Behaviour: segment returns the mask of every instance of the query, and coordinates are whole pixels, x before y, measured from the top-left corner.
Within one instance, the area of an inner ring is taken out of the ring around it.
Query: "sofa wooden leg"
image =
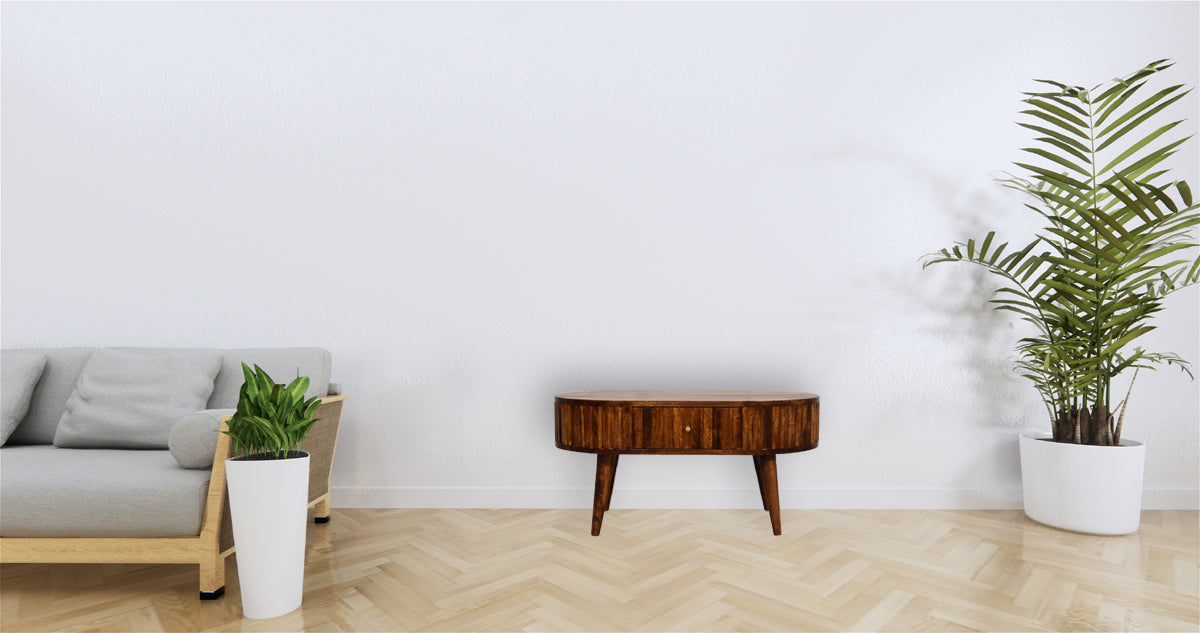
[[[314,506],[314,522],[319,524],[329,522],[331,517],[331,508],[328,496],[316,502]]]
[[[219,598],[225,593],[225,557],[218,555],[211,558],[206,558],[200,564],[200,600],[214,600]]]

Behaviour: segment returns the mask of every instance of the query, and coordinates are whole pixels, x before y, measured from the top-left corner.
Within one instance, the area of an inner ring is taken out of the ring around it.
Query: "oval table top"
[[[556,402],[583,401],[590,403],[607,403],[627,405],[660,407],[665,406],[683,406],[701,404],[707,405],[748,406],[786,402],[816,402],[820,400],[816,394],[799,392],[741,390],[599,390],[561,393],[556,395]]]

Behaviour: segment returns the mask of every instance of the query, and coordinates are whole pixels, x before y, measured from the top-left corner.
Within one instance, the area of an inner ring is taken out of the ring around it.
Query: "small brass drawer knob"
[[[691,431],[691,427],[690,426],[686,426],[685,429],[685,431]]]

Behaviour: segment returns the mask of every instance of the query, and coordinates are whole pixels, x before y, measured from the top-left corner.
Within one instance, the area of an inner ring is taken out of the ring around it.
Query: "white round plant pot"
[[[1145,446],[1139,442],[1122,439],[1119,446],[1098,446],[1055,443],[1044,433],[1023,433],[1019,440],[1025,515],[1035,521],[1065,530],[1104,535],[1118,535],[1136,532],[1139,528],[1145,452]]]
[[[297,609],[302,602],[306,535],[309,454],[301,451],[291,451],[294,456],[283,460],[234,458],[225,461],[241,598],[245,618],[262,619],[283,615]]]

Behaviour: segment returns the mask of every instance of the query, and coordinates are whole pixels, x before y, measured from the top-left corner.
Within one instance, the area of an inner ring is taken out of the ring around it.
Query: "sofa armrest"
[[[232,454],[232,440],[224,431],[228,430],[227,421],[232,418],[232,414],[222,416],[211,472],[200,536],[203,542],[222,557],[232,549],[233,539],[228,498],[226,487],[225,462]]]
[[[310,453],[309,484],[308,498],[311,503],[328,497],[330,490],[330,477],[340,424],[343,404],[348,396],[342,395],[325,396],[315,414],[316,422],[299,448]]]

